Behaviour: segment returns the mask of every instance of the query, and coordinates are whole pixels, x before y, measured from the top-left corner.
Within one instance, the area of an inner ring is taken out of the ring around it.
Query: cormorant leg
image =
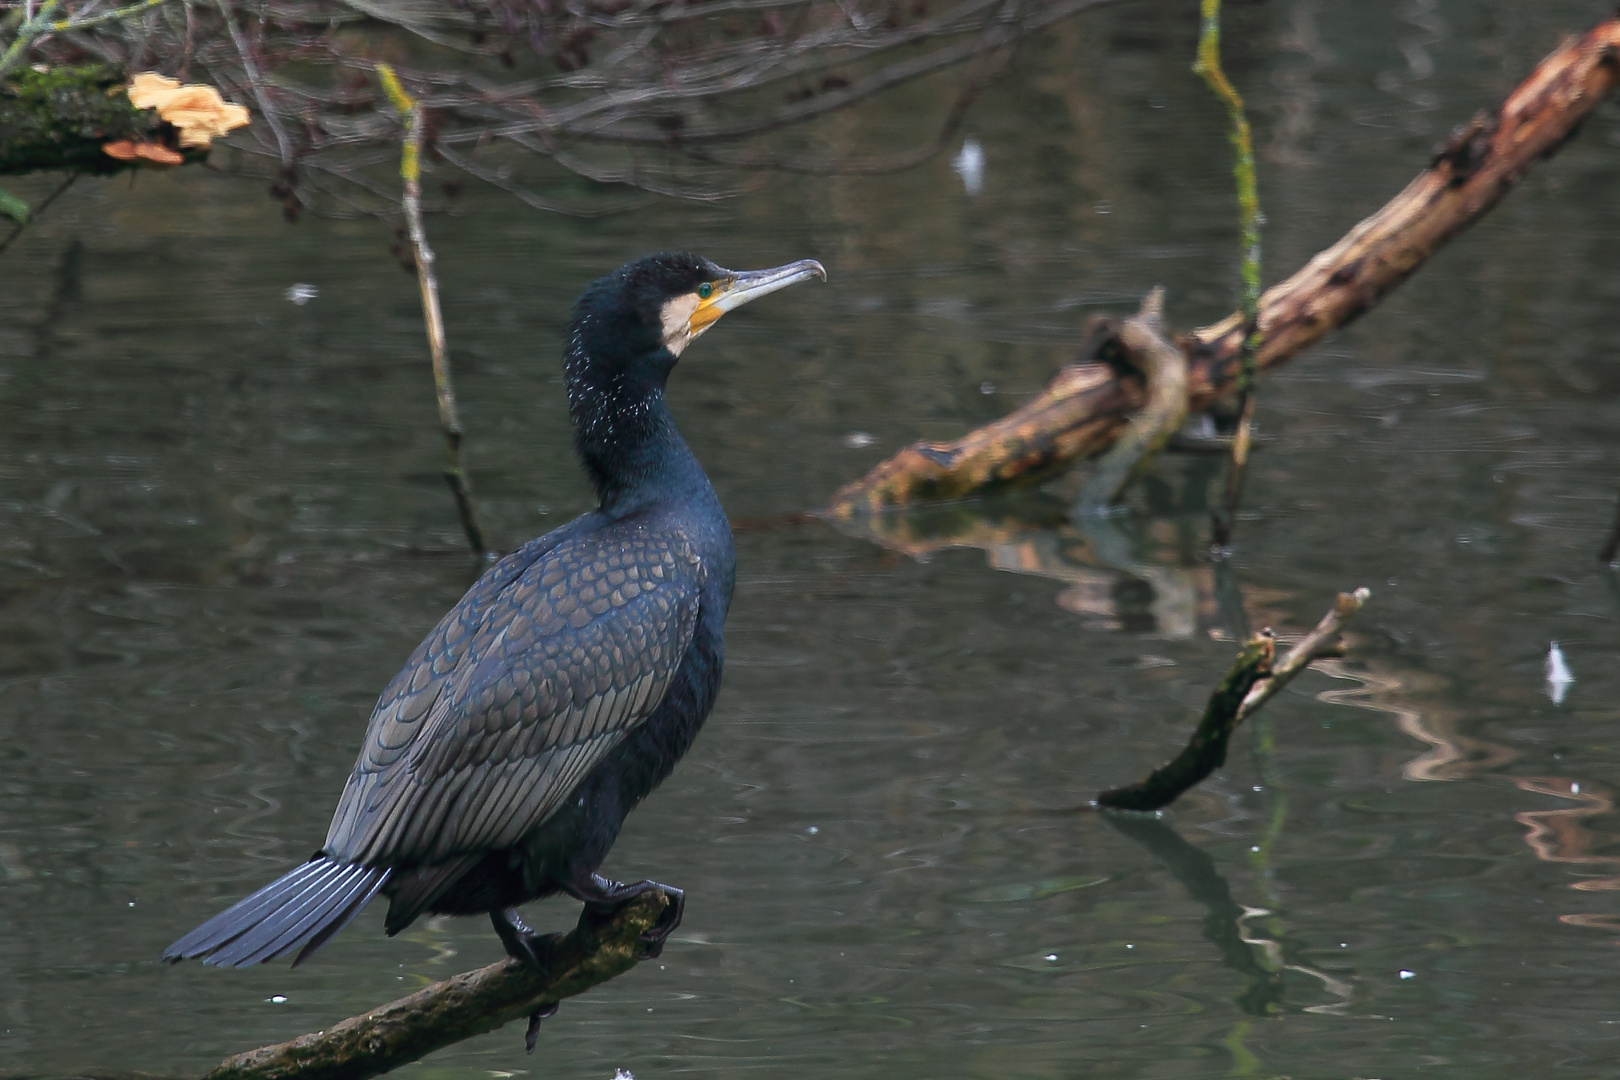
[[[509,956],[522,962],[543,974],[548,970],[552,947],[559,935],[554,934],[538,935],[525,924],[515,907],[490,912],[492,924]],[[552,1003],[531,1014],[525,1035],[526,1052],[531,1053],[535,1050],[541,1020],[557,1014],[558,1003]]]
[[[559,1007],[558,1003],[552,1003],[538,1010],[530,1015],[525,1036],[526,1052],[532,1054],[536,1045],[541,1021],[555,1015]]]
[[[490,912],[491,922],[506,951],[508,956],[527,964],[543,974],[548,970],[552,946],[559,936],[555,934],[539,935],[524,923],[515,907]]]
[[[662,891],[671,901],[657,922],[638,938],[643,947],[637,958],[643,960],[660,956],[665,940],[680,924],[684,911],[684,892],[677,888],[649,880],[628,884],[612,881],[592,872],[586,875],[580,875],[564,884],[564,891],[585,903],[579,922],[580,931],[594,936],[595,928],[608,920],[629,902],[652,890]]]

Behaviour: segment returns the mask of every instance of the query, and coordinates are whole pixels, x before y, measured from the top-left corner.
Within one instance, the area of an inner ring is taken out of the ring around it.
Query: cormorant
[[[524,925],[516,906],[561,892],[584,902],[581,924],[590,925],[647,890],[664,887],[675,900],[642,939],[644,955],[656,955],[682,915],[684,895],[650,880],[624,885],[597,874],[628,813],[670,773],[712,708],[721,677],[724,621],[733,589],[735,557],[729,524],[710,482],[673,422],[664,397],[666,381],[684,348],[728,310],[825,271],[810,259],[763,271],[734,273],[692,254],[659,254],[640,259],[591,284],[576,302],[565,348],[565,379],[576,448],[599,498],[600,507],[521,547],[489,569],[431,631],[381,695],[322,848],[310,860],[194,929],[164,951],[165,961],[201,957],[207,964],[241,967],[298,951],[295,966],[337,933],[378,893],[390,898],[385,931],[394,936],[423,913],[488,914],[508,954],[544,968],[547,941]]]

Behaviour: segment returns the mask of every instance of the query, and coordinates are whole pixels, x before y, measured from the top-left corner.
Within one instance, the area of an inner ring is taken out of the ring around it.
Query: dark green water
[[[1259,416],[1270,443],[1256,460],[1231,572],[1251,621],[1298,632],[1344,587],[1374,589],[1340,678],[1308,674],[1238,741],[1228,766],[1156,824],[1061,812],[1150,768],[1177,747],[1233,651],[1200,548],[1202,464],[1166,462],[1115,539],[1050,525],[1057,502],[1028,497],[903,522],[938,551],[918,560],[819,524],[742,530],[725,689],[701,740],[670,782],[633,816],[606,869],[686,887],[687,921],[663,958],[564,1006],[529,1058],[511,1029],[434,1056],[410,1075],[893,1077],[1585,1077],[1612,1073],[1620,1049],[1619,586],[1595,561],[1620,483],[1620,373],[1612,354],[1620,285],[1620,112],[1611,102],[1563,153],[1372,314],[1266,381]],[[485,922],[437,920],[388,941],[373,910],[305,967],[226,972],[155,962],[172,938],[305,856],[320,842],[376,692],[473,575],[437,472],[438,439],[415,289],[374,222],[282,221],[259,185],[188,171],[78,187],[0,261],[0,1069],[49,1073],[91,1067],[198,1072],[228,1053],[303,1033],[500,954]],[[1037,391],[1095,310],[1125,310],[1162,282],[1176,326],[1205,323],[1233,306],[1235,228],[1219,114],[1192,77],[1192,3],[1132,4],[1062,23],[974,108],[968,128],[986,149],[985,190],[969,198],[945,159],[900,176],[781,181],[715,206],[665,203],[599,221],[546,218],[491,196],[432,221],[479,505],[495,541],[509,548],[588,507],[571,455],[556,360],[567,306],[583,281],[649,249],[679,244],[740,268],[816,256],[832,275],[735,314],[683,359],[671,393],[677,415],[736,520],[807,510],[911,438],[956,435]],[[1253,97],[1268,218],[1268,280],[1290,271],[1404,184],[1451,126],[1502,95],[1558,38],[1608,13],[1607,3],[1271,1],[1237,5],[1227,34],[1233,77]],[[848,124],[851,145],[883,150],[941,90],[919,85]],[[1561,706],[1546,694],[1542,660],[1556,639],[1576,678]],[[536,907],[541,925],[570,923],[572,903]],[[295,281],[320,289],[303,307],[283,298]]]

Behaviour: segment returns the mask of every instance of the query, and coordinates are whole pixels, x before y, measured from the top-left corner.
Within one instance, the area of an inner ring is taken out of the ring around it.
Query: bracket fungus
[[[153,72],[144,72],[134,76],[128,90],[129,101],[139,109],[155,108],[162,120],[178,129],[180,146],[184,148],[205,148],[216,137],[249,123],[249,112],[245,107],[225,102],[215,88],[201,84],[184,84]]]

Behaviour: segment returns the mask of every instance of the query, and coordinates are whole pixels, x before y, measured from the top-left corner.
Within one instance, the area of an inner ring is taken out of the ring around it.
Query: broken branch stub
[[[1265,338],[1254,356],[1257,371],[1273,368],[1376,305],[1450,239],[1482,217],[1542,159],[1553,155],[1620,80],[1620,15],[1561,45],[1493,112],[1482,113],[1442,144],[1427,167],[1401,193],[1261,299],[1258,326]],[[920,501],[964,497],[1047,478],[1108,449],[1146,398],[1140,381],[1097,364],[1083,363],[1063,367],[1037,397],[1013,413],[947,443],[916,442],[833,495],[825,514],[845,520]],[[1239,313],[1192,332],[1177,342],[1189,358],[1189,411],[1199,411],[1234,393],[1247,326]]]
[[[1104,792],[1097,797],[1097,805],[1107,808],[1138,811],[1150,811],[1162,808],[1224,764],[1229,737],[1239,722],[1238,713],[1242,703],[1256,682],[1270,674],[1276,641],[1270,631],[1262,631],[1249,639],[1231,668],[1214,690],[1194,735],[1182,752],[1138,783]]]
[[[1339,633],[1371,595],[1364,586],[1351,593],[1339,593],[1334,604],[1313,629],[1298,641],[1280,661],[1274,661],[1276,641],[1268,629],[1251,637],[1209,699],[1204,714],[1186,747],[1173,759],[1137,783],[1103,792],[1094,802],[1101,808],[1137,811],[1155,811],[1164,808],[1224,764],[1229,740],[1236,728],[1317,659],[1344,655]]]
[[[1164,289],[1158,286],[1145,298],[1138,313],[1116,326],[1102,330],[1117,347],[1115,351],[1146,384],[1147,401],[1106,453],[1076,502],[1075,512],[1085,516],[1106,513],[1112,505],[1122,500],[1127,487],[1150,468],[1154,459],[1183,425],[1187,414],[1187,362],[1180,350],[1164,338],[1163,324]]]

